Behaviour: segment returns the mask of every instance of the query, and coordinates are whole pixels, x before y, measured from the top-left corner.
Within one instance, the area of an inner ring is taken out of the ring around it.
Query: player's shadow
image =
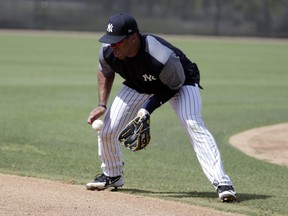
[[[155,195],[158,197],[168,197],[180,199],[183,198],[218,198],[217,193],[215,192],[199,192],[195,191],[187,192],[158,192],[146,190],[142,190],[129,188],[121,188],[120,191],[131,194],[144,195],[149,196],[149,194],[153,196]],[[272,196],[269,195],[257,194],[237,193],[238,201],[239,202],[244,202],[250,200],[262,200],[271,198]]]

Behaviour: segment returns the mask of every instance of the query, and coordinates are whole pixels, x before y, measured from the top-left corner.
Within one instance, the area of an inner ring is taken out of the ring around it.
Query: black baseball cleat
[[[116,191],[118,187],[122,187],[124,184],[124,177],[125,176],[121,175],[115,177],[111,177],[107,176],[104,174],[98,174],[100,175],[96,175],[95,179],[90,182],[86,184],[86,188],[89,190],[104,190],[110,187],[114,187],[114,188]]]
[[[233,186],[229,185],[221,185],[223,186],[218,186],[217,191],[217,192],[219,196],[220,201],[223,202],[233,202],[237,200],[236,192],[234,190]]]

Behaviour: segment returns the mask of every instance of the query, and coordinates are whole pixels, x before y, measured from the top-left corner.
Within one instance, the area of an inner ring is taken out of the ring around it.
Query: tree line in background
[[[69,30],[80,31],[104,31],[108,17],[116,13],[123,12],[129,13],[137,18],[141,31],[145,32],[154,33],[187,34],[244,36],[277,37],[288,37],[288,0],[176,0],[80,0],[0,0],[0,28],[35,29]]]

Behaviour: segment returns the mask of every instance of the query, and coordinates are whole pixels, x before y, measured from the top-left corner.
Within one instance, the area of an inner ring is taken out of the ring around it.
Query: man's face
[[[110,46],[112,49],[114,53],[115,57],[119,58],[120,59],[124,59],[128,56],[130,55],[131,49],[133,45],[130,40],[130,35],[122,40],[114,44],[110,44]]]

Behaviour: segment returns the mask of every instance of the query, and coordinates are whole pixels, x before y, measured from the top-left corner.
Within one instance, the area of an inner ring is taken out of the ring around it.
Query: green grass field
[[[288,169],[251,158],[231,146],[228,142],[229,137],[234,134],[255,127],[279,123],[288,121],[288,40],[270,40],[186,37],[177,37],[167,36],[167,39],[183,50],[194,61],[200,66],[203,101],[203,116],[208,127],[217,140],[224,162],[225,169],[233,181],[240,200],[237,204],[219,204],[216,193],[204,175],[186,135],[182,129],[169,105],[164,105],[152,114],[152,141],[147,151],[132,153],[123,148],[126,184],[120,192],[156,197],[248,215],[288,215]],[[90,110],[97,105],[97,81],[96,77],[98,49],[100,45],[97,40],[100,35],[63,33],[47,34],[0,32],[0,172],[64,181],[83,185],[92,179],[94,175],[101,172],[97,152],[97,136],[86,122]],[[114,96],[121,85],[122,80],[117,78],[110,99]]]

